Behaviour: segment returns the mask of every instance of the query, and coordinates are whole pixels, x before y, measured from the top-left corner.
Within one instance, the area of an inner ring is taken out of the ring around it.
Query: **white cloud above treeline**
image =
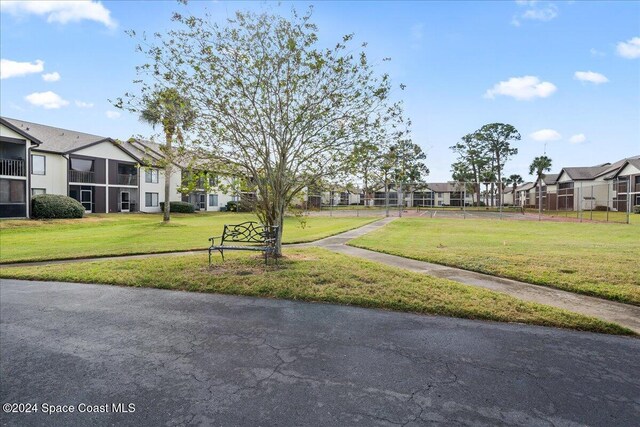
[[[496,95],[509,96],[519,100],[530,100],[536,98],[545,98],[553,94],[558,89],[555,85],[549,82],[544,82],[535,76],[525,76],[521,77],[513,77],[506,81],[502,81],[496,84],[490,89],[485,92],[484,98],[494,99]]]
[[[572,136],[569,138],[569,142],[573,144],[578,144],[583,142],[586,141],[586,137],[584,134],[580,133]]]
[[[51,73],[43,74],[42,77],[43,80],[49,82],[56,82],[56,81],[60,80],[61,77],[59,73],[57,72],[53,72]]]
[[[40,73],[44,70],[44,61],[40,60],[37,60],[33,62],[22,62],[5,59],[0,59],[0,79],[4,79],[24,76],[29,74]]]
[[[3,0],[0,4],[0,10],[15,16],[35,15],[46,17],[47,22],[64,24],[86,20],[94,21],[102,24],[111,29],[117,28],[117,22],[111,18],[111,13],[102,3],[94,1],[17,1]]]
[[[600,84],[604,83],[609,82],[607,77],[600,73],[589,71],[576,71],[574,74],[574,78],[581,81],[588,82],[596,84]]]
[[[617,53],[621,56],[628,59],[633,59],[640,58],[640,37],[635,37],[625,42],[618,42],[616,49]]]
[[[65,100],[57,94],[51,91],[45,92],[35,92],[25,97],[26,101],[35,106],[42,107],[46,109],[58,109],[62,107],[66,106],[70,103]]]
[[[530,136],[533,140],[542,142],[553,141],[558,140],[562,138],[560,133],[555,130],[551,129],[541,129],[530,134]]]
[[[517,27],[521,25],[521,20],[529,20],[547,22],[556,18],[559,14],[558,8],[553,2],[545,2],[520,0],[516,0],[517,5],[526,9],[520,13],[517,14],[512,17],[511,24]]]
[[[79,100],[75,100],[75,105],[80,108],[91,108],[95,105],[93,103],[81,101]]]

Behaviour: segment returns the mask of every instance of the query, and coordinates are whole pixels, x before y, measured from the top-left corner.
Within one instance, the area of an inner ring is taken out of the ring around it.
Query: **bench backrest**
[[[272,227],[263,225],[252,221],[239,224],[225,224],[221,242],[222,245],[225,241],[235,242],[254,243],[275,243],[277,236],[277,226]]]

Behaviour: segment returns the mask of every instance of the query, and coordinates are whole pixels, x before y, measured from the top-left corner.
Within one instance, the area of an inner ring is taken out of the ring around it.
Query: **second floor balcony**
[[[69,182],[78,183],[96,183],[95,176],[95,172],[91,171],[85,171],[69,170],[68,177]]]
[[[120,185],[127,185],[136,186],[138,182],[138,175],[136,174],[118,174],[117,177],[117,184]]]
[[[10,159],[0,158],[0,175],[11,176],[26,176],[26,164],[25,160],[19,159]]]

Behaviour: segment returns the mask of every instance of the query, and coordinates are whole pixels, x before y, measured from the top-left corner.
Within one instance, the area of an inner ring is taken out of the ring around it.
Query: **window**
[[[158,193],[154,193],[146,192],[145,195],[145,206],[148,207],[158,207],[159,203],[158,202]]]
[[[31,195],[33,196],[41,194],[46,194],[46,189],[42,188],[32,188],[31,191]]]
[[[39,155],[33,155],[31,156],[32,162],[32,174],[37,175],[45,175],[46,173],[46,161],[45,156]]]
[[[574,188],[574,183],[572,182],[567,182],[563,183],[560,183],[558,187],[560,189],[570,189]]]
[[[0,180],[0,203],[6,204],[19,203],[25,203],[25,186],[26,182],[21,180]]]
[[[148,183],[158,183],[159,181],[159,173],[158,169],[146,169],[145,174],[145,182]]]
[[[218,185],[218,177],[210,174],[208,177],[209,186],[212,187]]]
[[[90,172],[94,170],[94,161],[92,160],[75,158],[71,158],[71,169],[75,171],[88,172]]]
[[[218,206],[218,195],[216,194],[210,194],[209,197],[209,206],[212,207]]]

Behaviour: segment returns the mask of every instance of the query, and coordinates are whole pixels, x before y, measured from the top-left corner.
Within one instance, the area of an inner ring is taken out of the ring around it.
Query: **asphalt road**
[[[546,328],[415,315],[331,305],[108,286],[3,280],[0,284],[0,403],[38,403],[40,412],[28,414],[2,413],[2,425],[333,425],[568,425],[625,426],[638,425],[640,414],[640,340]],[[75,406],[75,413],[43,414],[43,404]],[[134,412],[83,412],[90,408],[99,410],[115,403]]]

